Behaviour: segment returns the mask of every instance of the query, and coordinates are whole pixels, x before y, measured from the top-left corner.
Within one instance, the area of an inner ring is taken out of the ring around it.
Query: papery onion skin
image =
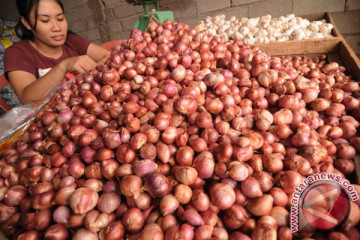
[[[65,226],[62,224],[57,224],[53,225],[48,228],[47,229],[44,234],[45,239],[54,240],[65,240],[69,238],[69,233]]]
[[[226,210],[224,215],[223,215],[222,219],[224,222],[225,226],[226,226],[231,229],[235,229],[239,228],[245,223],[249,216],[248,215],[247,211],[241,206],[237,204],[233,204],[231,207]]]
[[[220,209],[222,210],[226,210],[227,209],[233,205],[235,201],[235,193],[233,189],[231,188],[229,184],[225,183],[217,183],[213,186],[212,186],[210,190],[211,202]]]
[[[85,214],[93,209],[96,205],[98,201],[99,197],[99,196],[94,190],[87,188],[78,188],[80,189],[76,189],[74,193],[70,196],[69,202],[70,206],[74,213],[79,214]]]
[[[137,208],[129,208],[124,214],[123,219],[122,217],[122,222],[125,228],[126,229],[130,232],[135,233],[139,231],[143,226],[145,220],[142,212]]]
[[[77,230],[74,234],[72,239],[77,240],[89,239],[90,240],[98,240],[99,238],[98,239],[98,234],[96,233],[94,233],[90,231],[85,228],[81,228]]]
[[[110,192],[108,193],[103,193],[100,197],[97,204],[97,207],[101,212],[110,213],[114,212],[119,206],[121,202],[121,200],[118,194]]]
[[[170,190],[170,184],[168,180],[162,173],[158,172],[154,172],[154,173],[147,175],[144,180],[144,189],[149,192],[151,196],[156,197],[162,197],[166,195]]]

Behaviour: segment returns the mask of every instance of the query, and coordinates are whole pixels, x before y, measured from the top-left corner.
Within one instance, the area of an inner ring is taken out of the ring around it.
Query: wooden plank
[[[358,81],[360,81],[360,61],[357,56],[344,39],[340,44],[339,52],[346,67],[349,71],[353,77],[353,79],[355,79]]]
[[[280,42],[261,44],[256,44],[263,52],[268,52],[272,55],[290,55],[301,54],[324,53],[329,53],[336,52],[338,44],[340,43],[342,39],[338,37],[332,37],[334,38],[319,39],[315,39],[299,40]]]
[[[360,81],[360,61],[358,57],[347,42],[337,27],[333,19],[332,14],[327,12],[325,15],[327,21],[333,25],[333,35],[342,39],[342,43],[340,45],[339,51],[343,59],[344,63],[349,70],[352,74],[354,78]]]
[[[325,12],[317,12],[319,13],[315,13],[303,15],[299,15],[298,17],[304,18],[310,21],[317,21],[322,19],[329,20],[326,17],[327,13]]]
[[[340,37],[344,39],[341,33],[338,29],[330,12],[329,14],[328,11],[325,15],[325,20],[326,18],[327,22],[332,24],[333,25],[333,29],[332,31],[334,36],[336,37]]]
[[[297,16],[312,21],[316,21],[324,19],[327,22],[333,24],[333,29],[332,33],[334,37],[318,39],[292,40],[293,41],[278,42],[259,44],[254,44],[254,46],[260,47],[263,51],[268,52],[273,55],[291,55],[302,54],[325,53],[330,53],[338,51],[337,46],[344,38],[340,33],[335,25],[332,17],[329,13],[325,12],[316,13],[305,15]]]

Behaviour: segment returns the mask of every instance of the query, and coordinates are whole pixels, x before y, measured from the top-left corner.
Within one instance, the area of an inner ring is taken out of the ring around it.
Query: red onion
[[[122,225],[121,221],[114,221],[116,222],[111,222],[108,226],[100,230],[99,234],[99,238],[102,240],[108,239],[111,240],[120,239],[124,237],[125,231],[123,224]]]
[[[232,229],[236,229],[241,227],[245,222],[248,218],[248,214],[245,209],[241,206],[237,204],[233,204],[232,206],[225,211],[225,213],[222,218],[224,223],[228,228]]]
[[[241,183],[241,188],[242,192],[246,197],[251,198],[255,198],[260,197],[263,195],[261,189],[260,184],[255,177],[249,177]]]
[[[90,231],[85,228],[81,228],[77,230],[74,234],[72,239],[77,240],[89,239],[90,240],[98,240],[99,238],[98,239],[98,234],[96,233],[94,233]]]
[[[154,172],[146,176],[144,180],[145,184],[144,185],[144,189],[148,192],[149,192],[151,196],[156,197],[162,197],[166,195],[170,190],[170,184],[168,180],[163,174],[158,172]]]
[[[128,197],[135,197],[139,196],[143,182],[141,178],[135,175],[130,175],[122,178],[119,184],[121,193]]]
[[[64,224],[68,223],[68,219],[69,219],[71,213],[70,209],[66,206],[60,206],[54,211],[53,216],[53,218],[56,223]]]
[[[149,223],[151,224],[146,225],[142,231],[140,237],[140,238],[145,240],[156,239],[163,240],[164,238],[164,234],[162,230],[161,229],[158,224],[154,223]]]
[[[4,197],[4,201],[6,204],[7,205],[13,207],[18,206],[22,200],[26,197],[27,193],[25,188],[24,187],[20,185],[10,187],[7,191]]]
[[[100,212],[109,213],[107,214],[114,212],[119,206],[121,202],[121,200],[118,194],[111,192],[107,192],[109,193],[103,193],[100,197],[97,204],[97,207]]]
[[[109,220],[109,215],[106,213],[101,213],[96,210],[93,210],[88,213],[87,214],[84,221],[86,228],[93,232],[97,232],[101,229],[105,227],[109,224],[110,218]]]
[[[167,194],[162,198],[160,202],[159,207],[161,214],[165,216],[172,213],[177,209],[180,204],[180,202],[176,199],[174,195],[170,194]]]
[[[69,235],[69,233],[65,226],[62,224],[56,224],[54,225],[53,225],[48,228],[47,229],[44,234],[44,238],[47,239],[65,240],[68,239]]]
[[[220,209],[222,210],[226,210],[227,209],[233,205],[235,201],[235,193],[234,191],[229,184],[223,183],[216,183],[211,187],[210,192],[211,202]]]
[[[88,188],[79,188],[75,190],[75,192],[70,196],[69,200],[69,204],[74,213],[79,214],[85,214],[93,209],[96,205],[98,201],[99,197],[97,193],[93,190]]]
[[[203,212],[209,209],[210,205],[210,199],[209,197],[203,190],[199,189],[194,189],[192,192],[192,194],[191,205],[197,210],[201,212]]]
[[[180,166],[175,169],[175,178],[181,183],[188,185],[194,184],[198,175],[196,170],[194,168],[185,166],[184,167],[180,167]]]
[[[188,208],[184,213],[184,219],[190,224],[194,226],[204,225],[204,222],[200,215],[195,209],[191,208]]]
[[[292,171],[286,171],[284,172],[280,172],[276,177],[277,180],[278,178],[278,182],[283,189],[286,193],[291,194],[293,193],[295,187],[299,186],[303,178],[298,172]]]
[[[142,228],[145,220],[144,217],[143,213],[137,208],[129,208],[124,214],[122,220],[123,226],[124,224],[125,229],[132,233],[140,231]]]
[[[215,163],[213,155],[208,151],[203,151],[205,152],[202,152],[194,159],[193,166],[196,171],[197,171],[198,175],[198,177],[206,179],[207,178],[211,178],[209,177],[213,176],[215,165]]]
[[[229,171],[229,175],[233,180],[238,181],[243,181],[248,178],[249,174],[248,168],[243,164],[242,163],[234,162],[234,164],[230,164]]]

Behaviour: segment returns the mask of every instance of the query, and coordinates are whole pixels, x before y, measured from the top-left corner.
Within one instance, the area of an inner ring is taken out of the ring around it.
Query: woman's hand
[[[15,92],[19,98],[24,104],[28,103],[41,101],[47,94],[63,80],[67,72],[76,72],[82,74],[88,72],[96,67],[97,63],[93,59],[86,55],[81,55],[64,60],[58,64],[53,67],[48,73],[41,77],[37,79],[33,74],[23,71],[12,71],[7,74],[13,87]]]
[[[63,68],[65,73],[68,72],[76,72],[81,74],[86,73],[95,68],[97,64],[94,60],[87,55],[83,55],[79,56],[73,57],[62,61],[60,64]]]

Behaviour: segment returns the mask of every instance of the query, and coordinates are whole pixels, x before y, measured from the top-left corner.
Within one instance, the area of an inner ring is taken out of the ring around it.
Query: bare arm
[[[49,92],[57,86],[64,78],[67,72],[75,72],[84,73],[90,70],[95,68],[97,64],[94,60],[87,55],[83,55],[81,56],[74,57],[64,60],[56,65],[46,74],[38,79],[32,74],[24,71],[12,71],[8,73],[8,77],[13,87],[15,92],[23,104],[41,101],[47,94]]]
[[[97,64],[102,64],[106,62],[106,61],[110,56],[110,52],[102,47],[95,44],[91,43],[88,48],[87,51],[87,55],[93,59]]]
[[[85,73],[95,68],[99,64],[103,64],[107,60],[110,55],[109,51],[92,43],[88,46],[87,55],[85,55],[74,57],[64,60],[56,65],[46,74],[38,79],[33,74],[23,71],[13,71],[8,73],[8,77],[13,87],[15,92],[23,104],[41,101],[45,96],[63,80],[67,72],[74,72]]]

